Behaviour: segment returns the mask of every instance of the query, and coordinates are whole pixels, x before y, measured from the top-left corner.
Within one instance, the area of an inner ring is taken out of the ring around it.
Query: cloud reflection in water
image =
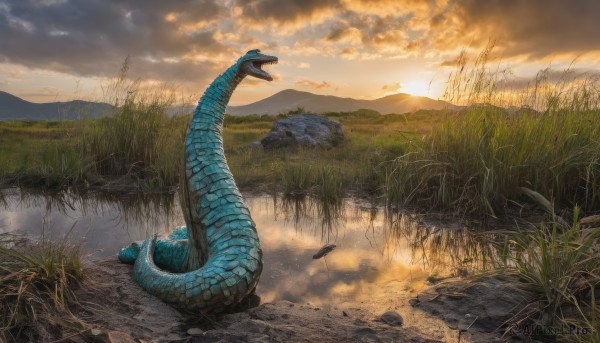
[[[419,216],[387,212],[381,208],[350,199],[338,204],[321,203],[311,198],[288,200],[266,196],[248,195],[245,200],[257,225],[264,254],[264,269],[257,291],[264,302],[282,299],[297,302],[306,301],[316,305],[331,302],[340,304],[351,300],[369,303],[375,294],[383,292],[389,287],[418,291],[425,283],[426,277],[432,274],[450,274],[457,268],[471,268],[479,263],[481,254],[493,254],[493,249],[480,237],[463,228],[446,229],[438,224],[423,224]],[[0,233],[12,231],[32,236],[39,236],[44,222],[46,235],[58,239],[73,227],[72,238],[84,240],[84,246],[95,258],[115,256],[119,249],[133,241],[144,239],[153,233],[166,234],[171,229],[184,223],[175,197],[137,195],[124,197],[78,196],[71,194],[31,194],[14,190],[4,191],[4,202],[0,204]],[[313,260],[312,255],[327,243],[337,244],[337,248],[323,259]]]

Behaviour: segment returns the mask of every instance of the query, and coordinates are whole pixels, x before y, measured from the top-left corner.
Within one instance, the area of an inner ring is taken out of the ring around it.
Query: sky
[[[568,68],[581,76],[600,72],[600,0],[211,0],[0,0],[0,89],[33,102],[64,101],[74,99],[101,100],[106,86],[128,57],[130,62],[129,76],[147,85],[166,85],[173,88],[186,99],[198,99],[210,82],[248,50],[259,48],[263,53],[278,56],[279,64],[264,68],[275,77],[273,82],[247,78],[233,95],[231,105],[251,103],[288,88],[320,94],[363,99],[373,99],[400,92],[437,98],[442,96],[449,74],[456,70],[456,61],[461,52],[471,60],[493,42],[489,64],[508,73],[515,84],[528,84],[542,68],[558,74]]]

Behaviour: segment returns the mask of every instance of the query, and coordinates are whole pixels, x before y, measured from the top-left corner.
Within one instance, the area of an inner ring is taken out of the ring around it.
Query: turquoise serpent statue
[[[248,75],[272,82],[272,77],[261,69],[262,65],[278,62],[277,57],[260,54],[260,50],[251,50],[212,82],[198,103],[187,132],[185,144],[185,180],[180,191],[182,206],[187,227],[176,228],[166,240],[157,240],[156,236],[141,243],[134,243],[120,251],[119,260],[125,263],[134,263],[134,280],[148,292],[179,308],[201,313],[220,312],[238,303],[255,289],[262,270],[262,254],[255,225],[230,172],[224,154],[222,139],[223,122],[225,109],[235,88]]]

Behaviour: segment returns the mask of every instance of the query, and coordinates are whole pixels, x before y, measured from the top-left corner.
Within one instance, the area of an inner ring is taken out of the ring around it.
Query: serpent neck
[[[206,122],[207,119],[212,120],[213,125],[212,129],[221,133],[225,110],[233,92],[241,81],[245,78],[245,73],[239,73],[239,65],[236,63],[213,81],[202,96],[195,111],[192,120],[192,124],[196,120]],[[190,131],[196,127],[190,124]],[[197,127],[204,129],[209,128],[203,125],[203,127]],[[191,132],[188,133],[188,139],[190,138]]]
[[[236,63],[213,81],[201,98],[190,123],[186,137],[185,150],[185,182],[183,182],[181,201],[188,230],[190,245],[184,268],[189,271],[196,269],[203,265],[208,258],[209,252],[206,236],[206,229],[202,219],[206,216],[209,209],[202,207],[202,200],[207,198],[208,190],[215,181],[205,175],[210,166],[217,168],[219,175],[231,179],[231,183],[235,184],[228,168],[224,154],[222,138],[223,122],[225,110],[233,92],[237,86],[245,77],[245,73],[239,73],[239,65]]]

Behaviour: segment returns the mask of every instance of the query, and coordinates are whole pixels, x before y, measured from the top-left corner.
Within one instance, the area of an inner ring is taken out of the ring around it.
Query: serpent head
[[[238,60],[239,70],[244,73],[267,81],[271,81],[274,79],[268,73],[261,69],[263,64],[272,64],[278,62],[278,57],[261,54],[259,49],[255,49],[249,51],[243,56]]]

